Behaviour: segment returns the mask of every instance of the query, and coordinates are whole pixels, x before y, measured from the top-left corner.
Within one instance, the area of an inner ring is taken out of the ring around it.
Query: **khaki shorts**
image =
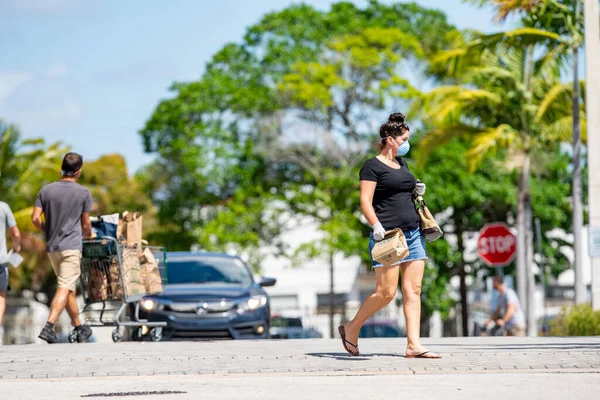
[[[76,284],[81,272],[80,265],[82,255],[80,250],[65,250],[63,251],[52,252],[48,253],[53,269],[56,275],[59,288],[65,288],[76,293]]]
[[[516,326],[514,327],[513,327],[506,329],[506,336],[526,336],[526,328],[521,326]]]

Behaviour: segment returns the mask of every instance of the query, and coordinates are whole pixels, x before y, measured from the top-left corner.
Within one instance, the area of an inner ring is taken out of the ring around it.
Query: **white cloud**
[[[11,95],[16,88],[25,83],[31,80],[31,76],[28,72],[14,71],[0,71],[0,103]]]
[[[48,78],[56,78],[62,76],[66,74],[67,69],[65,65],[59,64],[60,65],[55,65],[51,67],[47,74]]]

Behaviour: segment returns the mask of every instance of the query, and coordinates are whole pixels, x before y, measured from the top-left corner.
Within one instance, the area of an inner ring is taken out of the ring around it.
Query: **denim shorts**
[[[399,265],[406,262],[428,259],[425,249],[425,240],[420,228],[415,228],[411,230],[403,230],[408,246],[409,254],[406,258],[391,265]],[[376,242],[371,231],[368,249],[372,264],[373,267],[381,267],[383,265],[374,261],[371,254],[372,250]]]
[[[6,292],[8,287],[8,281],[9,277],[8,270],[8,264],[0,264],[0,292]]]

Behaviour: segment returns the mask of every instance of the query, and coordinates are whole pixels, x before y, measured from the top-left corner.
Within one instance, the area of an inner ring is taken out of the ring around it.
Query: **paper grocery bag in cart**
[[[129,245],[137,245],[140,253],[141,252],[143,219],[141,214],[138,212],[132,212],[132,213],[125,211],[123,214],[123,220],[121,228],[121,232],[118,232],[117,235],[125,238],[125,242]]]
[[[161,293],[163,290],[162,280],[159,268],[159,262],[152,252],[150,248],[146,247],[140,257],[141,269],[141,275],[144,286],[147,293]]]
[[[404,235],[401,229],[396,229],[386,232],[384,239],[379,242],[377,242],[373,248],[371,253],[373,260],[386,266],[390,266],[397,262],[402,260],[409,255],[408,246]]]
[[[141,266],[138,254],[138,249],[128,246],[123,248],[121,253],[122,263],[121,268],[124,287],[124,292],[126,296],[140,295],[145,293],[145,289],[142,275],[141,274]]]

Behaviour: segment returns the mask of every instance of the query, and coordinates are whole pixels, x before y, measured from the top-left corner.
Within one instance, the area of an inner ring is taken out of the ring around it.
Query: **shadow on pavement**
[[[404,355],[389,353],[362,353],[358,356],[354,356],[347,353],[321,352],[315,353],[305,353],[305,355],[318,358],[329,358],[339,360],[347,360],[356,361],[367,360],[371,357],[405,357]]]

